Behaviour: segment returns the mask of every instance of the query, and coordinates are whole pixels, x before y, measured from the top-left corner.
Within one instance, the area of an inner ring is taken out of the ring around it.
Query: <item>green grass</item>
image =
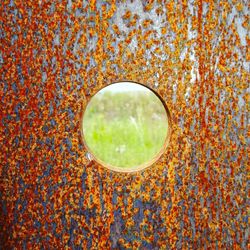
[[[88,146],[96,157],[110,165],[118,167],[128,168],[140,165],[150,160],[159,152],[163,145],[166,137],[168,124],[167,119],[166,112],[160,100],[152,93],[142,92],[119,92],[117,93],[107,92],[97,95],[92,99],[87,108],[84,115],[83,126],[83,130],[86,142]]]

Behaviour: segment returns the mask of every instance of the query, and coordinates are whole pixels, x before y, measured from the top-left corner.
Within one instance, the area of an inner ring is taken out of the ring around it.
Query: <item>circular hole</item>
[[[82,129],[83,141],[89,152],[97,162],[108,168],[116,171],[129,172],[143,169],[152,164],[159,158],[166,148],[169,140],[170,132],[170,117],[166,106],[162,100],[150,89],[140,84],[132,82],[119,82],[106,86],[94,95],[86,106],[82,119]]]

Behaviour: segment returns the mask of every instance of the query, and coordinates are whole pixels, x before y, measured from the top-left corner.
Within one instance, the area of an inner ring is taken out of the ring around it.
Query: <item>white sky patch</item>
[[[149,89],[139,84],[130,82],[118,82],[120,83],[116,83],[109,85],[101,90],[100,93],[109,92],[124,92],[133,91],[137,91],[152,92]]]

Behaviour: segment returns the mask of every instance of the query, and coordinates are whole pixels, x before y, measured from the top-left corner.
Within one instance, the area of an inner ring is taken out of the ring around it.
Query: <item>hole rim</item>
[[[166,103],[161,96],[157,91],[142,83],[130,80],[123,80],[119,81],[116,81],[101,87],[85,97],[85,102],[81,105],[80,126],[81,140],[86,150],[86,153],[89,153],[91,155],[92,159],[91,161],[93,161],[105,169],[108,170],[118,173],[136,173],[141,172],[149,168],[154,167],[166,151],[169,145],[172,133],[172,120],[170,111]],[[158,153],[149,161],[145,163],[130,168],[126,168],[114,166],[111,164],[106,163],[98,158],[94,154],[90,148],[87,144],[84,134],[83,129],[83,124],[84,124],[83,120],[85,112],[88,106],[92,99],[93,98],[103,89],[114,84],[121,83],[126,83],[124,82],[137,84],[148,89],[154,93],[159,99],[164,107],[166,112],[168,124],[167,134],[163,145]]]

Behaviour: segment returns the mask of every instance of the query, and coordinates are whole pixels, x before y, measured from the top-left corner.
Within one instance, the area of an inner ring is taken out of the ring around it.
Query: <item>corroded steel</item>
[[[54,249],[78,249],[125,249],[247,249],[247,214],[246,203],[248,160],[247,129],[249,58],[249,13],[247,1],[226,0],[212,1],[207,0],[153,1],[16,1],[2,1],[0,7],[1,19],[0,44],[1,142],[1,183],[1,248]],[[110,171],[88,160],[87,153],[82,143],[80,131],[81,110],[91,96],[104,86],[121,80],[129,80],[142,83],[155,90],[167,104],[172,116],[173,128],[171,142],[163,156],[150,169],[132,174],[121,174]]]

